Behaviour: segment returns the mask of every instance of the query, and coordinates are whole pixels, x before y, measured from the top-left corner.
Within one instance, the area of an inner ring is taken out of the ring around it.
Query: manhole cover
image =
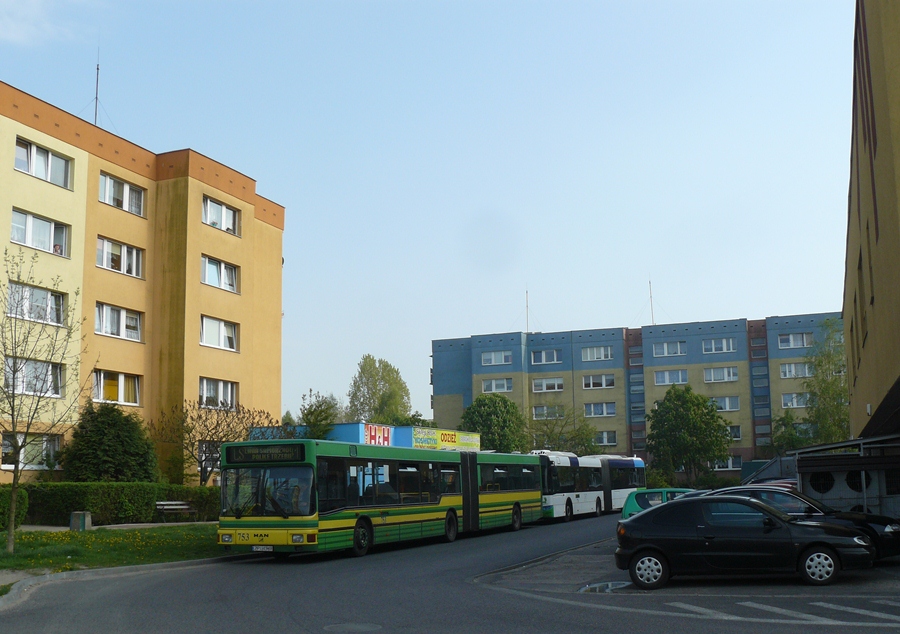
[[[358,623],[348,623],[344,624],[329,625],[323,628],[325,631],[334,632],[371,632],[381,630],[381,626],[376,624]]]
[[[600,593],[606,593],[629,586],[631,582],[623,582],[606,582],[588,585],[580,589],[579,592],[583,593],[587,592]]]

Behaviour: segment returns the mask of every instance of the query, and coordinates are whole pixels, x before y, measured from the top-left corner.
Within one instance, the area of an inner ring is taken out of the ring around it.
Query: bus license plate
[[[273,552],[273,546],[265,546],[255,545],[253,546],[252,547],[252,551],[255,552]]]

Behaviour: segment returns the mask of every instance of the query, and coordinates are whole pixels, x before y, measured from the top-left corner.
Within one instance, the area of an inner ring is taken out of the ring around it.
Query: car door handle
[[[708,540],[712,540],[715,539],[715,535],[704,535],[704,539]]]

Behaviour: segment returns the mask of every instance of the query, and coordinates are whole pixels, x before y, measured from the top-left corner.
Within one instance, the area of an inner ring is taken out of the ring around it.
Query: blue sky
[[[535,332],[650,325],[648,282],[652,279],[656,323],[841,311],[849,168],[854,3],[850,0],[564,2],[552,1],[233,2],[227,1],[0,0],[0,79],[73,114],[92,121],[95,68],[100,51],[100,126],[156,153],[191,147],[257,180],[258,193],[286,206],[282,405],[295,411],[309,388],[344,398],[362,354],[384,358],[399,368],[411,391],[413,407],[429,417],[431,340],[526,329],[525,294],[529,296],[528,326]]]

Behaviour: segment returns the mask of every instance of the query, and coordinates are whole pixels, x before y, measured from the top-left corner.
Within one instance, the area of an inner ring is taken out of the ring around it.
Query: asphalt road
[[[528,526],[516,533],[500,531],[459,539],[453,544],[426,542],[377,548],[359,560],[342,554],[293,558],[283,564],[263,557],[200,565],[106,571],[32,586],[0,611],[0,631],[79,632],[354,632],[580,632],[727,633],[868,630],[900,630],[900,560],[871,570],[849,573],[827,588],[804,587],[796,578],[730,579],[673,579],[667,588],[648,594],[629,585],[627,574],[614,568],[612,535],[617,517],[612,515],[557,524]]]

